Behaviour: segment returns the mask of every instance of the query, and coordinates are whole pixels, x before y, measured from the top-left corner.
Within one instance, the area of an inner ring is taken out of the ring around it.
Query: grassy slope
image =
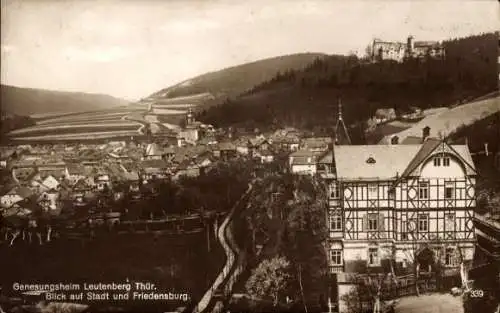
[[[451,108],[439,114],[432,115],[425,118],[421,121],[417,123],[412,127],[402,131],[398,135],[401,140],[409,136],[420,137],[424,127],[430,127],[430,132],[431,136],[438,137],[440,134],[446,137],[456,132],[461,128],[471,125],[478,121],[485,119],[495,114],[500,112],[500,97],[498,94],[497,96],[489,99],[475,101]]]
[[[107,109],[128,104],[128,102],[122,99],[118,99],[108,95],[80,93],[78,92],[64,92],[38,89],[22,88],[11,86],[1,85],[0,91],[1,95],[1,102],[2,110],[12,114],[23,115],[28,115],[45,113],[50,112],[74,112]]]
[[[266,59],[228,68],[218,71],[207,73],[188,80],[174,86],[163,89],[153,94],[148,98],[164,98],[166,93],[168,93],[168,98],[172,98],[197,94],[208,92],[218,98],[234,96],[246,91],[257,85],[270,79],[275,76],[277,72],[283,72],[292,69],[300,69],[306,66],[315,59],[325,55],[316,53],[306,53],[302,54],[296,54]]]

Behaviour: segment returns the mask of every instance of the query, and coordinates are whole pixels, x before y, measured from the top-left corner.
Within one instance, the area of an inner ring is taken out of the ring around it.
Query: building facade
[[[405,59],[412,58],[422,58],[426,57],[435,58],[445,58],[445,48],[441,43],[434,41],[414,41],[413,36],[409,36],[406,43],[400,42],[392,42],[375,39],[372,44],[372,60],[374,61],[391,60],[401,62]]]
[[[326,216],[329,232],[327,247],[329,269],[334,277],[348,273],[379,273],[388,271],[387,263],[399,274],[417,262],[422,270],[432,272],[438,262],[446,269],[447,276],[458,272],[461,263],[469,264],[473,257],[475,240],[473,218],[476,204],[475,195],[476,171],[467,145],[450,145],[443,141],[428,137],[422,144],[410,145],[384,145],[334,146],[334,150],[319,160],[318,170],[329,189],[329,205]],[[342,302],[342,287],[338,289],[333,301]],[[432,255],[425,260],[421,255]]]

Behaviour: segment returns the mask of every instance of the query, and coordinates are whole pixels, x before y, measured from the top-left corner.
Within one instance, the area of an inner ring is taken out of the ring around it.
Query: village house
[[[197,143],[198,145],[202,145],[212,147],[217,145],[218,141],[214,135],[210,133],[205,136],[202,137]]]
[[[255,152],[261,152],[270,149],[270,145],[269,141],[263,136],[261,135],[256,137],[249,140],[249,152],[253,158]]]
[[[25,199],[29,198],[33,196],[33,193],[29,188],[20,186],[15,186],[6,193],[0,197],[0,205],[5,208],[11,207],[14,204]]]
[[[277,148],[277,149],[282,150],[293,152],[298,150],[300,145],[300,137],[296,136],[290,136],[286,135],[288,136],[275,136],[272,140],[272,145]]]
[[[152,143],[147,145],[144,158],[146,160],[159,160],[163,159],[163,152],[161,148],[155,143]]]
[[[229,142],[221,142],[219,143],[213,147],[213,155],[217,158],[219,158],[226,161],[236,157],[237,155],[237,149],[235,145],[233,143]]]
[[[94,169],[94,178],[95,186],[98,191],[102,191],[106,189],[106,188],[111,189],[111,181],[110,176],[107,170],[103,167],[98,167]]]
[[[54,211],[58,209],[58,207],[59,191],[53,188],[49,189],[40,193],[37,199],[37,201],[42,210],[46,212],[50,211]]]
[[[70,199],[72,199],[74,204],[78,205],[82,205],[86,201],[84,201],[87,196],[92,193],[93,189],[93,186],[89,184],[87,179],[80,179],[73,185],[70,194]]]
[[[42,177],[42,175],[38,172],[34,172],[28,179],[28,188],[29,188],[35,193],[39,193],[52,189],[58,189],[60,184],[59,180],[58,180],[51,175],[47,175],[46,177]]]
[[[17,154],[16,151],[16,149],[7,148],[5,149],[1,149],[0,152],[0,168],[7,168],[9,162],[13,159],[14,159]]]
[[[187,160],[187,159],[177,166],[175,174],[172,179],[178,179],[183,176],[188,177],[198,177],[200,174],[200,166],[193,160]]]
[[[396,119],[396,112],[394,108],[380,108],[376,110],[375,115],[375,120],[377,124],[383,123],[389,121]]]
[[[302,139],[300,146],[301,151],[302,150],[308,150],[314,152],[322,152],[327,151],[332,144],[333,141],[331,137],[312,137],[310,138],[306,138]]]
[[[269,149],[268,150],[258,151],[254,152],[254,158],[258,158],[261,163],[270,163],[274,161],[275,153]]]
[[[289,159],[289,167],[291,172],[296,174],[305,175],[315,175],[317,171],[317,165],[318,157],[325,153],[321,151],[302,150],[298,150],[290,154]]]
[[[171,161],[175,155],[175,150],[173,146],[168,146],[170,147],[166,147],[163,152],[164,156],[164,159],[168,161]]]
[[[236,150],[237,152],[242,155],[248,155],[250,152],[250,142],[248,137],[240,137],[233,141],[234,146],[235,144]]]
[[[86,177],[87,175],[85,168],[85,167],[79,164],[67,164],[66,168],[65,169],[65,179],[67,180],[70,185],[74,185],[77,181]]]
[[[126,172],[122,172],[123,181],[128,187],[129,192],[133,193],[137,193],[140,191],[139,188],[140,178],[138,173],[134,171],[129,172],[125,171]]]
[[[171,167],[166,161],[162,160],[145,160],[140,162],[140,166],[141,170],[139,175],[144,184],[145,183],[160,179],[165,179],[169,177],[171,172]]]

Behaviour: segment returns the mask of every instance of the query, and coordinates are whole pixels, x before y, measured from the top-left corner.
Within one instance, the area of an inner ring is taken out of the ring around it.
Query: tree
[[[269,298],[272,300],[275,307],[278,305],[280,297],[283,296],[286,291],[289,284],[290,276],[289,271],[290,267],[290,263],[284,256],[278,256],[273,258],[262,261],[256,269],[252,273],[245,285],[246,290],[251,296],[263,299]]]

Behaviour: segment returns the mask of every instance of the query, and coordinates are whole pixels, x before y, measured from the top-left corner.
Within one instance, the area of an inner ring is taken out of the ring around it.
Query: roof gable
[[[419,168],[424,162],[437,153],[446,153],[451,154],[458,158],[462,162],[465,167],[465,171],[467,175],[474,175],[477,173],[468,149],[467,145],[460,145],[452,146],[444,141],[432,138],[425,141],[418,153],[402,174],[402,178],[409,176],[417,176]]]
[[[441,142],[442,141],[432,138],[430,138],[424,142],[419,150],[408,165],[401,176],[402,177],[406,177],[412,173],[432,152],[436,149]]]

